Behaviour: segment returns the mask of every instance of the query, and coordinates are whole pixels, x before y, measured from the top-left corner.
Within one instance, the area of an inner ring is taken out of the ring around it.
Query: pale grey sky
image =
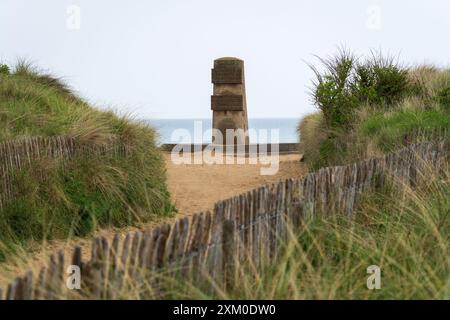
[[[312,74],[305,62],[314,62],[313,54],[323,56],[334,52],[337,45],[345,45],[361,55],[375,48],[397,55],[407,63],[431,63],[448,67],[450,60],[450,0],[413,0],[407,1],[377,0],[305,1],[169,0],[149,1],[63,0],[0,0],[0,61],[14,63],[19,57],[29,59],[40,68],[62,77],[80,94],[98,106],[114,108],[122,112],[130,112],[140,118],[205,118],[211,116],[210,97],[212,90],[210,71],[214,59],[223,56],[235,56],[245,60],[249,117],[299,117],[313,110],[307,93]],[[81,18],[77,20],[77,7]]]

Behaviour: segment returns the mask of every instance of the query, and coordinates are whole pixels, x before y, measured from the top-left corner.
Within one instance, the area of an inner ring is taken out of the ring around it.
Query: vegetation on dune
[[[338,212],[325,212],[314,217],[305,218],[299,230],[292,230],[275,260],[262,256],[262,264],[256,267],[251,259],[236,267],[236,272],[225,288],[199,266],[195,266],[195,281],[182,272],[158,270],[156,275],[147,270],[133,268],[129,272],[142,273],[141,281],[135,281],[136,277],[122,277],[119,286],[113,281],[105,283],[114,299],[211,299],[450,299],[450,258],[448,246],[450,239],[450,174],[449,161],[444,161],[440,167],[429,166],[421,172],[415,172],[420,182],[412,188],[388,175],[383,188],[364,195],[351,216]],[[18,172],[14,176],[17,193],[22,195],[0,213],[0,240],[19,241],[32,238],[64,237],[71,234],[83,235],[99,226],[131,224],[148,219],[153,214],[170,212],[172,208],[167,194],[161,158],[155,147],[153,130],[110,113],[97,111],[78,98],[58,80],[32,71],[28,66],[21,64],[13,71],[0,69],[0,120],[4,125],[0,131],[0,141],[36,135],[46,136],[65,135],[99,146],[112,138],[124,144],[132,151],[128,157],[79,155],[63,165],[57,161],[40,161],[30,169]],[[299,125],[300,146],[306,161],[312,170],[327,166],[346,164],[387,153],[416,142],[447,137],[450,129],[450,71],[428,66],[410,68],[400,65],[395,59],[374,53],[368,58],[357,58],[346,50],[341,50],[334,58],[320,59],[325,69],[314,68],[316,78],[312,90],[312,97],[320,111],[304,118]],[[380,266],[382,274],[380,290],[367,290],[367,268],[372,265]],[[63,298],[95,298],[82,291],[69,291]]]
[[[372,141],[377,148],[383,152],[388,152],[395,149],[400,142],[406,144],[414,142],[417,137],[408,135],[417,132],[422,135],[422,139],[427,138],[433,138],[433,134],[439,135],[450,129],[450,118],[449,113],[439,107],[427,109],[419,108],[412,108],[409,110],[404,110],[400,109],[393,112],[387,112],[375,111],[368,115],[366,119],[360,123],[359,131],[361,136]]]
[[[3,243],[2,248],[3,253],[28,240],[63,238],[74,235],[86,235],[98,227],[130,225],[146,221],[155,215],[164,215],[173,212],[165,182],[165,170],[163,160],[155,144],[155,131],[147,125],[124,117],[116,116],[113,112],[96,110],[75,95],[61,80],[37,71],[28,64],[21,62],[11,71],[6,67],[1,67],[0,84],[0,143],[37,136],[44,137],[63,136],[73,138],[79,143],[93,147],[108,145],[111,141],[122,146],[129,151],[125,154],[104,153],[96,154],[78,154],[69,159],[39,159],[34,161],[31,167],[18,170],[12,174],[10,184],[15,195],[14,200],[6,203],[0,211],[0,239]]]
[[[147,269],[129,270],[135,273],[141,273],[141,282],[130,280],[137,277],[124,278],[125,283],[119,286],[113,281],[107,283],[113,299],[304,299],[450,299],[450,281],[449,277],[450,259],[448,244],[450,240],[450,167],[444,166],[440,171],[428,165],[421,173],[422,183],[413,189],[391,177],[385,188],[370,194],[366,194],[351,217],[339,212],[328,212],[318,217],[311,217],[298,229],[292,229],[276,258],[262,257],[261,265],[256,266],[251,258],[237,266],[228,286],[216,281],[208,272],[199,268],[192,271],[196,274],[193,280],[187,273],[173,271],[150,273]],[[366,268],[375,265],[381,269],[380,289],[369,290],[366,283],[370,275]],[[92,298],[85,292],[76,292],[78,298]]]
[[[450,176],[447,168],[445,181],[430,173],[430,183],[416,190],[405,188],[386,189],[379,193],[368,195],[352,217],[348,217],[339,213],[311,219],[300,229],[300,233],[292,234],[284,246],[284,252],[277,261],[267,261],[258,272],[251,264],[241,266],[234,289],[221,288],[211,293],[200,288],[194,283],[171,291],[173,297],[260,299],[448,299],[450,295],[449,269],[450,265],[448,246],[450,239],[450,221],[448,217],[450,210]],[[381,274],[381,290],[368,290],[366,283],[368,276],[367,267],[372,265],[380,266]]]
[[[437,168],[430,165],[417,175],[422,177],[420,184],[412,188],[388,175],[386,186],[363,196],[351,217],[341,212],[327,212],[306,220],[299,230],[292,232],[283,246],[282,254],[276,259],[266,259],[260,267],[253,265],[251,259],[239,266],[233,286],[226,287],[214,282],[211,290],[211,278],[207,274],[195,281],[171,276],[161,277],[166,298],[271,299],[450,299],[450,264],[448,244],[450,240],[450,174],[448,161]],[[321,60],[324,69],[313,68],[316,75],[312,90],[312,99],[321,111],[304,118],[299,125],[300,146],[306,161],[313,170],[328,166],[347,164],[363,159],[392,152],[403,146],[429,139],[442,139],[448,136],[450,129],[449,94],[450,90],[450,71],[427,66],[406,69],[394,59],[373,53],[368,59],[356,59],[354,55],[344,49],[337,56]],[[368,273],[367,268],[373,264],[381,268],[381,290],[367,290]],[[137,287],[130,283],[129,290],[122,295],[140,298],[153,298],[155,294],[148,285]]]
[[[312,67],[316,75],[311,92],[313,102],[319,107],[319,112],[303,119],[299,127],[301,149],[309,166],[314,169],[326,166],[343,164],[386,153],[409,144],[446,135],[450,130],[450,70],[443,70],[430,66],[422,66],[410,68],[401,65],[393,57],[385,57],[380,53],[373,54],[368,58],[357,58],[347,50],[341,49],[336,56],[320,60],[324,68]]]
[[[448,246],[450,238],[450,177],[448,163],[439,168],[430,168],[428,172],[419,173],[427,177],[427,182],[413,189],[397,184],[376,193],[366,194],[362,203],[355,212],[354,217],[346,217],[338,213],[309,220],[298,238],[295,234],[286,245],[285,256],[275,264],[269,262],[266,269],[252,277],[242,273],[236,292],[218,292],[223,297],[296,299],[300,298],[351,299],[379,298],[384,299],[448,299],[450,295],[449,271],[450,265]],[[450,131],[450,71],[430,66],[408,67],[402,66],[394,59],[377,54],[358,59],[344,48],[336,56],[320,60],[324,68],[313,67],[316,76],[311,92],[313,101],[320,111],[303,118],[299,125],[300,147],[307,163],[313,171],[327,166],[342,165],[394,151],[410,144],[432,139],[447,139]],[[382,271],[382,290],[368,291],[365,283],[366,267],[373,264],[380,266]]]
[[[410,92],[417,90],[417,84],[408,80],[408,71],[398,64],[394,58],[375,53],[368,59],[358,59],[346,49],[340,49],[338,54],[327,59],[319,58],[326,70],[322,71],[311,65],[316,77],[313,83],[312,97],[314,102],[323,112],[326,124],[331,127],[347,126],[351,124],[354,111],[363,104],[387,106],[399,101]]]

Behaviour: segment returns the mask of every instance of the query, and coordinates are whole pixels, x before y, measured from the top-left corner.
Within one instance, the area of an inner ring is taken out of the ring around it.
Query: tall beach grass
[[[93,147],[106,145],[112,141],[125,147],[129,152],[125,154],[77,154],[69,159],[36,159],[31,166],[10,173],[10,186],[14,199],[4,204],[0,210],[0,261],[5,260],[8,255],[20,251],[20,247],[28,243],[51,239],[65,239],[72,236],[85,236],[100,228],[111,226],[120,227],[142,223],[155,217],[171,214],[173,209],[167,189],[164,162],[155,142],[156,133],[153,128],[128,116],[118,116],[114,112],[98,110],[76,95],[62,80],[38,70],[25,62],[20,62],[11,70],[0,75],[0,142],[20,140],[30,137],[47,137],[62,136],[75,139],[76,143]]]
[[[198,265],[191,274],[169,270],[153,273],[144,269],[128,270],[134,275],[122,277],[119,285],[113,280],[105,284],[109,294],[100,298],[117,299],[307,299],[450,299],[450,258],[448,244],[450,240],[450,168],[447,163],[443,168],[426,167],[420,174],[423,182],[414,189],[391,177],[387,186],[381,190],[365,195],[351,217],[339,212],[331,212],[306,219],[298,229],[291,228],[287,238],[282,243],[279,255],[273,259],[264,256],[260,265],[256,266],[250,257],[236,266],[233,276],[226,286]],[[369,289],[367,282],[371,275],[368,271],[369,266],[378,266],[381,271],[380,289]],[[68,292],[60,298],[88,299],[97,298],[86,291],[81,290],[76,292]]]

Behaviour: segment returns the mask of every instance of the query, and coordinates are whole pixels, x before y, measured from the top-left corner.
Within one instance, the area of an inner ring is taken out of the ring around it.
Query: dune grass
[[[248,285],[248,297],[351,299],[450,299],[450,263],[448,246],[450,234],[450,190],[448,161],[442,168],[432,168],[421,174],[429,180],[415,190],[396,184],[377,193],[367,194],[352,218],[335,215],[329,218],[314,219],[309,222],[300,236],[286,246],[286,255],[276,267],[268,267],[269,272],[261,280],[261,290]],[[427,140],[447,138],[450,131],[450,111],[448,101],[450,82],[450,70],[427,66],[405,68],[394,66],[396,71],[405,72],[408,80],[407,88],[390,103],[379,103],[372,99],[354,104],[337,112],[341,100],[333,100],[333,87],[328,91],[314,91],[313,99],[329,93],[332,101],[324,100],[334,112],[346,113],[345,122],[335,125],[320,111],[306,117],[299,124],[300,147],[306,162],[312,170],[328,166],[343,165],[368,158],[382,155],[413,143]],[[371,291],[366,288],[366,268],[373,264],[382,268],[382,289]],[[353,101],[354,88],[350,86],[343,90],[348,100]],[[332,71],[342,62],[338,57],[334,60],[324,60],[333,63]],[[376,84],[369,87],[376,98]],[[351,72],[345,76],[352,79]],[[334,115],[327,110],[329,118]],[[393,83],[398,81],[394,78],[390,78]]]
[[[126,147],[130,151],[126,154],[79,154],[73,158],[62,161],[58,159],[44,159],[36,160],[31,167],[16,171],[11,176],[11,184],[15,198],[4,206],[0,212],[0,239],[3,243],[0,252],[0,261],[5,260],[7,255],[17,250],[17,246],[25,245],[30,240],[39,241],[45,239],[64,239],[71,236],[84,236],[101,227],[133,225],[147,221],[156,216],[171,214],[174,210],[166,186],[165,168],[162,157],[155,143],[156,132],[147,125],[126,116],[117,116],[111,111],[99,111],[78,97],[59,79],[47,74],[40,72],[27,63],[20,62],[11,72],[0,75],[0,142],[36,136],[46,137],[63,136],[74,138],[77,142],[91,146],[101,146],[114,141]]]
[[[448,245],[450,238],[450,174],[448,164],[442,168],[431,168],[421,174],[426,178],[422,184],[412,189],[394,180],[390,186],[366,195],[351,217],[334,212],[305,221],[299,230],[292,230],[277,259],[263,259],[261,268],[256,268],[250,259],[237,267],[233,287],[225,287],[200,270],[195,280],[163,272],[149,278],[147,270],[138,270],[142,275],[142,281],[133,281],[125,276],[126,285],[118,287],[111,281],[109,298],[118,299],[351,299],[450,299],[450,263]],[[154,146],[154,132],[146,126],[131,123],[112,114],[94,111],[57,82],[52,92],[35,98],[37,117],[24,108],[21,113],[0,109],[0,114],[5,113],[8,120],[0,136],[0,140],[30,135],[71,135],[83,140],[100,143],[112,135],[121,137],[134,150],[133,157],[124,159],[76,159],[68,164],[70,170],[58,170],[58,163],[51,166],[46,163],[38,166],[49,176],[48,181],[32,180],[34,170],[17,175],[18,183],[26,192],[9,211],[2,212],[7,223],[2,226],[10,239],[18,239],[62,237],[75,233],[82,235],[99,226],[132,224],[147,219],[153,214],[169,212],[171,207],[165,187],[161,160]],[[448,109],[445,104],[448,71],[424,67],[409,71],[408,76],[415,80],[417,91],[388,106],[366,104],[352,107],[351,126],[330,127],[321,113],[309,116],[300,124],[301,142],[306,161],[313,168],[347,163],[386,152],[421,139],[427,139],[448,129]],[[366,285],[368,268],[371,264],[381,267],[381,290],[369,290]],[[65,103],[79,105],[80,113],[60,109],[51,96],[56,93]],[[59,298],[95,298],[82,291],[72,291]],[[17,71],[9,77],[31,79],[40,75],[27,75]],[[37,86],[52,87],[45,78],[35,81]],[[54,117],[58,125],[42,128],[40,123],[47,123]],[[30,207],[38,213],[30,221],[26,211]],[[10,98],[8,107],[12,110],[16,99]],[[153,277],[157,277],[157,288]]]
[[[326,120],[323,111],[318,112],[302,119],[298,127],[301,151],[308,165],[314,170],[325,166],[340,165],[349,163],[370,157],[382,155],[413,143],[445,136],[450,132],[450,110],[448,102],[448,94],[450,86],[450,70],[437,68],[432,66],[421,66],[401,69],[397,66],[389,66],[387,71],[393,68],[399,72],[405,73],[408,83],[400,95],[396,90],[395,99],[388,103],[389,99],[385,97],[381,103],[376,98],[354,104],[348,108],[339,109],[344,102],[333,98],[334,90],[323,92],[320,88],[320,83],[316,84],[318,89],[313,91],[313,97],[324,95],[332,100],[326,102],[333,107],[334,112],[340,114],[344,111],[346,122],[339,125],[331,125],[332,120]],[[350,89],[346,91],[349,100],[360,98],[361,84],[357,83],[358,90]],[[368,86],[375,98],[377,95],[377,86]],[[339,56],[332,62],[339,66],[340,60]],[[383,87],[383,97],[391,91]],[[397,81],[394,76],[389,82],[395,85]],[[405,86],[403,77],[400,88]],[[332,117],[333,113],[328,112],[328,117]],[[324,108],[319,105],[320,110]],[[349,74],[348,78],[353,79]]]
[[[255,266],[250,258],[238,265],[230,286],[214,281],[212,276],[199,266],[194,270],[195,278],[175,272],[159,272],[155,274],[143,269],[134,270],[134,277],[123,277],[120,287],[113,281],[107,283],[109,298],[116,299],[313,299],[450,299],[450,258],[448,244],[450,240],[450,169],[448,165],[439,169],[429,166],[420,173],[422,182],[414,189],[392,178],[384,189],[365,195],[351,217],[338,212],[328,213],[305,220],[298,230],[292,228],[276,259],[263,258],[259,267]],[[381,271],[380,288],[369,290],[367,284],[370,275],[367,270],[369,266],[378,266]],[[89,299],[94,298],[85,291],[81,290],[76,292],[69,292],[63,298]],[[131,280],[138,278],[142,281]]]
[[[421,135],[431,138],[434,133],[442,133],[446,130],[450,132],[450,119],[449,112],[438,106],[425,109],[421,108],[401,109],[389,112],[374,111],[361,123],[359,129],[361,134],[364,138],[369,139],[383,152],[389,152],[395,149],[399,142],[409,139],[408,134],[420,131]],[[415,137],[411,137],[413,140]]]

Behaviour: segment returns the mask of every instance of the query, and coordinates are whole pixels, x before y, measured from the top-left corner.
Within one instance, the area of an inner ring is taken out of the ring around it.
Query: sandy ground
[[[278,170],[275,175],[261,175],[261,169],[271,167],[268,163],[250,164],[248,158],[239,160],[247,162],[243,164],[236,164],[237,159],[224,159],[235,164],[216,164],[212,165],[204,164],[174,164],[171,160],[170,154],[164,154],[166,162],[169,189],[174,203],[178,209],[178,215],[173,218],[165,218],[143,226],[139,228],[110,229],[100,230],[95,236],[102,235],[111,239],[115,233],[125,234],[130,231],[148,228],[162,222],[169,222],[177,217],[194,214],[201,211],[211,210],[216,202],[251,190],[264,184],[276,183],[281,180],[293,177],[300,177],[306,173],[306,166],[299,161],[300,155],[296,154],[280,156]],[[19,254],[14,260],[0,266],[0,288],[4,288],[6,284],[13,280],[15,276],[21,274],[30,269],[37,272],[38,268],[48,261],[48,256],[62,249],[68,259],[75,244],[81,245],[85,259],[90,255],[91,238],[81,238],[63,241],[55,241],[36,244],[33,253]]]
[[[195,213],[213,208],[215,202],[222,199],[226,199],[233,196],[253,189],[261,185],[266,184],[274,183],[287,178],[301,176],[305,174],[305,167],[299,160],[301,156],[297,154],[287,155],[281,155],[278,172],[274,175],[261,175],[261,168],[269,168],[270,164],[248,164],[249,158],[240,160],[247,160],[247,164],[236,164],[237,159],[227,160],[231,161],[234,160],[235,164],[218,164],[210,165],[206,164],[190,165],[183,164],[177,165],[173,164],[170,160],[170,156],[166,154],[166,158],[169,190],[173,200],[181,215]]]

